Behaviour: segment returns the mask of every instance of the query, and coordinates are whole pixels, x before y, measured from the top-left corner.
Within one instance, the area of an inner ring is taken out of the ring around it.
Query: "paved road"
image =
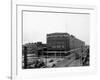
[[[72,67],[75,66],[73,67],[81,66],[81,62],[79,58],[78,60],[76,60],[69,64],[68,67]]]
[[[67,57],[62,61],[57,63],[56,66],[57,67],[66,67],[70,65],[75,59],[75,55],[73,54]]]

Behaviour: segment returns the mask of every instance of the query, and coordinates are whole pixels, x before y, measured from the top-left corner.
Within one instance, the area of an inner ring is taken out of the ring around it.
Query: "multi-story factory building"
[[[52,34],[47,34],[47,40],[48,50],[61,51],[68,51],[69,49],[69,34],[65,33],[50,33]]]
[[[47,40],[48,50],[51,51],[70,51],[68,50],[79,48],[85,46],[85,42],[82,41],[73,36],[68,34],[69,33],[50,33],[52,34],[47,34]]]

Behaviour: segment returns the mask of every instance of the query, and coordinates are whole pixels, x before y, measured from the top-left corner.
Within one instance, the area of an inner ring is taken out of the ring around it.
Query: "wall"
[[[80,47],[85,46],[85,42],[82,42],[84,41],[77,39],[79,38],[73,37],[71,35],[70,40],[70,49],[82,48]]]
[[[48,50],[66,50],[66,51],[69,51],[69,34],[68,35],[66,35],[66,32],[65,34],[67,37],[64,37],[64,34],[61,33],[59,34],[59,33],[56,33],[56,34],[54,33],[54,34],[52,33],[52,34],[49,34],[49,36],[47,37],[47,43],[49,47],[51,47],[51,48],[48,48]],[[50,35],[51,35],[51,36]],[[59,35],[60,35],[60,36]],[[49,37],[50,36],[50,37]]]

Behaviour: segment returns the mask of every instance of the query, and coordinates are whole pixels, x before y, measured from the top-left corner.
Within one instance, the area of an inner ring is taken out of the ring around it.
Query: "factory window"
[[[60,46],[63,48],[64,48],[64,45]]]
[[[57,48],[61,48],[61,45],[57,45]]]
[[[52,46],[52,48],[56,48],[56,46]]]

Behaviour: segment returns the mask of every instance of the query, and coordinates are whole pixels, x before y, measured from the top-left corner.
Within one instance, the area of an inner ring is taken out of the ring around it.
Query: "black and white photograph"
[[[90,14],[88,13],[67,12],[48,11],[45,11],[25,10],[22,15],[23,24],[22,29],[22,69],[31,69],[50,68],[62,68],[75,67],[79,67],[90,66],[90,27]]]
[[[58,3],[54,4],[50,3],[34,3],[29,0],[23,1],[24,0],[20,0],[16,2],[13,2],[12,5],[12,41],[11,66],[11,70],[12,80],[34,80],[32,79],[39,80],[51,79],[53,78],[58,80],[65,79],[69,79],[68,77],[72,78],[74,76],[80,77],[81,76],[90,74],[94,74],[97,70],[97,46],[96,25],[96,8],[93,6],[86,5],[62,4]],[[84,78],[79,78],[82,79]]]
[[[0,11],[1,11],[0,15],[1,23],[0,21],[1,26],[0,30],[1,34],[0,45],[1,46],[0,51],[1,55],[0,59],[1,63],[0,68],[0,80],[100,80],[100,27],[100,0],[1,0],[0,3]]]

